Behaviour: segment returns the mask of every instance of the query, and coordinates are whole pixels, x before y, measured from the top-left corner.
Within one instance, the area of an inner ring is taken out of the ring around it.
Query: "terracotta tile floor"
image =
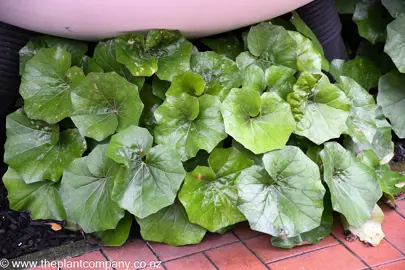
[[[346,270],[367,269],[390,270],[405,270],[405,197],[397,203],[397,208],[393,209],[386,205],[382,205],[385,215],[383,226],[386,237],[378,247],[367,247],[359,241],[347,242],[342,234],[343,230],[339,221],[335,222],[332,235],[322,240],[319,244],[315,245],[298,247],[293,249],[281,249],[273,247],[270,242],[270,237],[257,232],[251,231],[246,223],[236,226],[232,231],[222,235],[208,234],[200,244],[181,247],[172,247],[167,245],[139,240],[132,241],[119,248],[105,248],[71,259],[92,261],[96,260],[117,261],[129,261],[132,267],[128,269],[146,268],[150,269],[154,268],[174,270],[182,270],[239,269],[304,270]],[[139,261],[137,267],[133,265],[135,261]],[[120,270],[126,268],[114,267]]]

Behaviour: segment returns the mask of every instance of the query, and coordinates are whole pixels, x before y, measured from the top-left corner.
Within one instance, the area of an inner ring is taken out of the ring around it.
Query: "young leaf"
[[[153,138],[146,129],[134,126],[131,126],[125,130],[113,135],[110,142],[106,153],[108,157],[118,162],[126,165],[126,168],[121,170],[116,180],[112,194],[113,198],[120,206],[136,216],[140,218],[144,218],[158,211],[163,208],[172,204],[184,178],[185,174],[179,155],[174,149],[164,145],[159,145],[152,148]]]
[[[287,95],[293,91],[293,87],[296,82],[295,74],[296,70],[287,67],[272,65],[265,71],[265,79],[269,88],[267,91],[272,92],[276,92],[279,96],[285,100],[287,100]]]
[[[316,73],[321,71],[323,58],[320,52],[316,49],[311,40],[299,33],[294,31],[288,31],[288,33],[295,41],[297,45],[297,69],[300,71],[305,71],[312,72]]]
[[[66,214],[56,184],[49,181],[44,181],[39,183],[27,184],[18,174],[15,170],[9,167],[3,178],[3,182],[8,192],[8,199],[10,203],[10,208],[16,211],[28,210],[32,219],[52,219],[61,221],[66,219]]]
[[[324,149],[321,153],[321,157],[324,169],[324,180],[327,184],[331,193],[332,205],[334,210],[343,214],[350,224],[354,226],[359,226],[370,217],[373,207],[382,195],[374,169],[372,169],[353,156],[349,151],[345,150],[342,146],[335,142],[330,142],[324,144]]]
[[[43,122],[30,120],[21,109],[7,116],[6,127],[7,140],[5,144],[5,152],[4,161],[14,169],[26,183],[32,183],[47,180],[54,182],[58,182],[63,172],[64,168],[70,164],[74,159],[80,157],[86,149],[86,144],[85,140],[76,129],[68,129],[59,133],[59,125],[50,125]]]
[[[95,235],[101,239],[101,244],[104,246],[120,246],[124,244],[127,240],[129,235],[132,223],[133,218],[132,215],[127,212],[126,212],[124,217],[119,221],[116,228],[114,229],[104,231],[100,232],[96,232]]]
[[[254,89],[260,93],[261,93],[266,89],[267,85],[265,80],[265,76],[264,72],[261,68],[256,65],[253,64],[249,66],[244,70],[244,82],[243,80],[242,85],[245,89],[246,88]]]
[[[81,134],[99,141],[103,140],[116,131],[121,131],[131,125],[137,125],[144,106],[141,101],[136,86],[128,82],[123,78],[114,72],[107,73],[91,73],[72,92],[73,116],[71,117],[74,123],[78,128]]]
[[[68,52],[72,55],[72,63],[77,66],[81,63],[81,59],[88,49],[88,47],[86,43],[74,40],[66,39],[58,37],[50,36],[39,36],[33,38],[19,51],[20,61],[20,75],[23,75],[26,62],[32,58],[41,48],[54,48],[58,47]]]
[[[405,42],[405,14],[402,14],[396,19],[387,26],[387,39],[384,50],[391,58],[400,72],[405,74],[405,48],[403,45]]]
[[[326,76],[319,74],[312,74],[303,72],[294,86],[294,92],[289,94],[286,101],[291,105],[292,112],[297,123],[297,127],[294,133],[303,136],[317,144],[321,144],[333,138],[338,138],[346,129],[345,123],[350,111],[350,102],[342,90],[330,83]]]
[[[190,95],[191,96],[197,96],[195,97],[201,96],[204,92],[206,84],[204,80],[201,75],[192,73],[190,72],[186,72],[182,74],[174,77],[173,78],[172,82],[166,93],[167,96],[176,96],[181,94],[182,93],[186,93]]]
[[[356,56],[355,59],[345,62],[339,59],[336,59],[331,62],[330,72],[337,82],[341,76],[346,76],[352,78],[364,88],[368,90],[372,88],[377,87],[378,83],[381,73],[379,69],[371,60],[358,56]]]
[[[295,122],[289,105],[284,101],[275,93],[265,93],[261,95],[255,90],[248,88],[234,88],[220,106],[221,112],[224,119],[225,131],[245,147],[256,154],[264,153],[276,149],[284,147],[289,137],[295,128]]]
[[[80,69],[74,67],[70,69],[71,61],[71,54],[68,52],[58,47],[56,48],[44,48],[39,50],[37,54],[25,63],[25,67],[20,88],[20,93],[24,100],[24,108],[29,118],[34,119],[42,120],[52,124],[56,123],[71,115],[72,111],[71,98],[71,92],[72,84],[78,80],[83,79],[84,75]]]
[[[390,13],[392,17],[396,18],[402,14],[405,14],[405,2],[401,0],[381,0],[382,3],[389,12]]]
[[[155,139],[158,144],[166,144],[174,146],[180,153],[183,162],[195,156],[199,150],[203,149],[210,153],[218,144],[218,143],[227,137],[224,129],[222,117],[219,111],[220,101],[218,97],[208,95],[204,95],[198,98],[184,93],[174,97],[169,95],[164,103],[155,111],[155,116],[157,121],[157,125],[155,129]]]
[[[187,174],[185,181],[179,193],[179,199],[185,208],[190,221],[203,227],[212,232],[214,232],[222,228],[245,220],[244,215],[240,212],[236,206],[237,200],[237,189],[234,182],[242,170],[254,165],[252,161],[234,148],[225,148],[227,149],[216,148],[210,155],[208,162],[210,167],[199,166],[192,172]]]
[[[157,97],[157,96],[153,94],[152,88],[149,84],[145,84],[140,92],[140,98],[144,106],[141,117],[140,116],[139,126],[147,128],[149,132],[153,135],[156,124],[156,120],[154,114],[155,110],[161,105],[162,101],[162,100]]]
[[[206,230],[200,226],[189,222],[187,215],[183,207],[179,202],[175,201],[172,205],[162,209],[151,215],[142,219],[140,218],[136,218],[141,228],[141,234],[143,239],[148,241],[161,242],[174,246],[193,244],[197,244],[201,242],[206,232]]]
[[[106,157],[105,153],[108,145],[97,145],[87,157],[79,158],[75,160],[65,169],[61,184],[60,194],[68,216],[71,221],[79,225],[87,233],[115,229],[120,219],[124,217],[124,211],[111,197],[113,187],[120,169],[120,165],[112,160]]]
[[[267,64],[266,68],[273,64],[280,65],[296,69],[297,57],[297,44],[296,42],[283,27],[274,25],[268,22],[264,22],[250,28],[247,39],[249,51],[255,56],[259,58],[262,62],[266,62]]]
[[[239,195],[238,202],[238,208],[246,217],[252,229],[272,235],[286,238],[296,236],[320,226],[323,209],[323,198],[325,190],[321,183],[319,170],[318,166],[307,157],[298,147],[292,146],[287,146],[282,149],[266,153],[263,157],[264,168],[259,166],[253,166],[243,171],[236,181]]]
[[[116,54],[117,60],[128,68],[134,76],[150,76],[155,73],[161,79],[171,81],[172,77],[181,74],[190,69],[190,56],[192,51],[193,45],[183,37],[179,31],[174,31],[160,30],[156,29],[149,32],[146,38],[141,34],[137,33],[123,35],[117,38],[116,43]]]
[[[405,84],[405,75],[400,73],[396,71],[393,71],[387,74],[386,74],[380,78],[379,83],[379,90],[377,98],[377,102],[382,108],[384,115],[389,119],[393,129],[397,136],[401,138],[405,138],[405,92],[403,88]]]
[[[157,76],[153,76],[152,81],[152,91],[154,95],[163,101],[166,99],[166,93],[169,88],[171,83],[167,81],[160,80]]]
[[[200,41],[212,50],[217,53],[225,56],[233,60],[235,60],[238,55],[242,52],[243,52],[243,45],[241,41],[233,34],[229,34],[225,36],[204,38]]]

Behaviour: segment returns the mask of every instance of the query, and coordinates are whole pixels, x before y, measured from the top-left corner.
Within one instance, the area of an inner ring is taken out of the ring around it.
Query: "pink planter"
[[[188,37],[200,37],[227,31],[269,19],[295,9],[311,1],[312,0],[253,0],[249,1],[233,0],[143,0],[0,0],[0,21],[15,25],[27,29],[53,35],[86,40],[98,40],[104,38],[117,36],[122,33],[156,28],[179,29]]]

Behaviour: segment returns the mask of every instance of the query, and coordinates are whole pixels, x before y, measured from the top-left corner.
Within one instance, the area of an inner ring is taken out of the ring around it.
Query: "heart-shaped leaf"
[[[132,126],[112,136],[107,152],[107,156],[118,162],[126,165],[125,169],[121,170],[114,186],[113,195],[114,200],[123,208],[140,218],[144,218],[173,203],[177,193],[183,181],[185,174],[179,155],[174,149],[164,145],[158,145],[152,148],[153,138],[146,129],[134,126]]]
[[[28,184],[18,175],[16,171],[9,167],[3,178],[3,182],[8,192],[8,199],[10,204],[10,208],[16,211],[20,211],[29,210],[32,219],[52,219],[61,221],[66,219],[66,214],[58,190],[57,185],[49,181],[45,181],[38,183]]]
[[[323,210],[323,198],[325,191],[320,179],[320,174],[318,166],[305,155],[298,147],[292,146],[287,146],[282,149],[266,153],[263,157],[264,168],[260,166],[253,166],[243,171],[236,181],[239,195],[238,204],[238,208],[246,217],[252,229],[272,235],[285,238],[289,237],[293,237],[318,227],[321,223],[321,218]]]
[[[225,148],[227,149],[216,148],[210,155],[208,161],[210,167],[199,166],[192,172],[187,174],[185,181],[179,193],[179,199],[185,208],[190,221],[203,227],[212,232],[214,232],[222,228],[245,220],[244,215],[240,212],[236,206],[237,200],[237,189],[234,182],[242,170],[253,165],[253,161],[248,158],[234,148]]]
[[[141,234],[143,239],[148,241],[161,242],[174,246],[177,246],[191,244],[197,244],[201,242],[206,232],[206,230],[200,226],[189,222],[186,212],[183,207],[179,202],[175,201],[173,205],[163,208],[156,213],[142,219],[137,217],[137,221],[141,228]]]
[[[105,154],[108,145],[97,145],[87,157],[80,158],[75,160],[65,169],[61,184],[60,194],[68,216],[71,221],[77,224],[87,233],[99,231],[103,231],[116,228],[120,219],[124,217],[124,210],[111,198],[112,190],[121,166],[117,163],[110,159]]]
[[[324,144],[324,149],[321,153],[321,158],[323,163],[324,173],[324,180],[327,184],[331,193],[332,205],[334,210],[343,214],[349,223],[354,226],[359,226],[370,217],[371,213],[376,203],[380,198],[382,194],[374,169],[367,166],[336,142],[330,142]]]
[[[30,120],[21,109],[7,116],[6,127],[7,140],[5,144],[5,152],[4,161],[14,169],[26,183],[30,183],[47,180],[58,182],[65,168],[76,158],[80,157],[86,149],[86,142],[76,129],[68,129],[59,133],[59,126],[46,124],[46,122]]]
[[[260,96],[259,92],[249,88],[234,88],[221,105],[221,112],[224,119],[225,128],[226,132],[248,149],[257,154],[263,153],[284,147],[289,137],[295,128],[295,122],[289,105],[284,101],[275,93],[264,93]]]
[[[187,160],[195,156],[199,150],[203,149],[210,153],[218,144],[218,143],[227,137],[224,129],[222,117],[219,111],[220,101],[218,97],[208,95],[204,95],[200,97],[194,97],[184,93],[176,96],[168,96],[164,103],[155,111],[155,116],[157,121],[157,125],[155,129],[155,139],[158,144],[166,144],[174,146],[180,153],[183,161]]]
[[[121,131],[131,125],[137,125],[143,109],[143,105],[140,99],[137,88],[135,85],[128,82],[123,78],[114,72],[107,73],[91,73],[72,91],[73,116],[71,117],[74,123],[78,128],[81,134],[99,141],[103,140],[116,131]]]

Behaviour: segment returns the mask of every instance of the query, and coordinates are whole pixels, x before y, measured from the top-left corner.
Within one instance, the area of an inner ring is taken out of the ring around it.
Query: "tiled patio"
[[[182,247],[172,247],[167,245],[137,240],[130,242],[119,248],[105,248],[71,259],[78,260],[142,261],[149,262],[161,261],[160,269],[172,269],[176,270],[187,269],[197,270],[202,269],[239,269],[304,270],[313,270],[320,269],[332,270],[337,269],[347,270],[364,269],[397,270],[405,269],[405,198],[401,198],[395,210],[386,205],[382,205],[385,215],[383,226],[386,238],[378,247],[367,247],[359,241],[349,242],[344,239],[343,231],[339,223],[335,223],[333,234],[326,238],[316,245],[297,247],[290,250],[275,248],[270,244],[270,237],[250,230],[246,223],[223,235],[209,234],[200,244]]]

